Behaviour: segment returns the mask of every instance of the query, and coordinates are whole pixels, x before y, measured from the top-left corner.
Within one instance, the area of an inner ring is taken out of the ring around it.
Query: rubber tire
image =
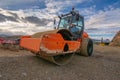
[[[82,41],[82,42],[80,50],[80,55],[87,56],[91,56],[93,52],[93,41],[89,38],[84,38]]]

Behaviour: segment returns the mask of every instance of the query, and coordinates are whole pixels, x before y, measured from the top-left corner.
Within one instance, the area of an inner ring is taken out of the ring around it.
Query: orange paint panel
[[[50,50],[63,50],[65,42],[59,41],[51,41],[47,42],[49,41],[46,41],[42,42],[43,46]]]
[[[49,50],[59,50],[63,51],[64,49],[65,44],[68,44],[69,49],[67,50],[69,51],[73,51],[79,48],[80,44],[80,42],[78,41],[65,41],[63,38],[60,34],[51,34],[43,36],[42,41],[41,41],[43,46]]]
[[[87,33],[85,32],[84,31],[82,37],[84,38],[88,38],[89,37]]]
[[[21,38],[20,45],[22,47],[29,50],[34,52],[38,52],[40,48],[40,43],[41,39],[39,38]]]
[[[80,45],[80,42],[76,41],[66,41],[67,45],[68,44],[70,52],[71,51],[78,49]]]
[[[45,35],[42,39],[42,45],[46,48],[50,50],[63,50],[65,42],[64,44],[64,40],[60,34],[48,34],[50,35]]]

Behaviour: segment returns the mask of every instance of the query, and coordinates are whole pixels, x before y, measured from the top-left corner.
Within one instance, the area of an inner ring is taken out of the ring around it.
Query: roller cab
[[[45,32],[41,32],[36,34],[32,36],[22,36],[20,40],[20,46],[24,48],[41,57],[47,60],[59,65],[63,65],[69,62],[74,54],[74,53],[78,53],[87,56],[91,56],[93,48],[92,49],[93,45],[92,40],[88,37],[87,33],[84,32],[84,20],[83,16],[80,15],[79,12],[74,10],[74,7],[70,12],[66,14],[62,14],[61,16],[58,16],[59,21],[57,21],[56,21],[56,18],[54,18],[54,24],[56,25],[56,22],[59,22],[58,23],[56,27],[55,25],[55,30]]]

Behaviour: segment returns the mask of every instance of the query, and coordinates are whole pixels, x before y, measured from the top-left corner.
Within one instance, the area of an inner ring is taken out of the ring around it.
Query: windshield
[[[83,18],[79,16],[79,19],[75,19],[78,17],[74,16],[70,15],[71,16],[62,17],[60,20],[58,27],[60,29],[67,29],[73,33],[74,34],[80,34],[81,31],[83,26]]]
[[[70,29],[69,28],[71,25],[72,24],[76,26],[77,27],[83,27],[83,20],[80,16],[78,21],[77,19],[76,21],[76,16],[69,16],[61,18],[58,26],[60,28]]]

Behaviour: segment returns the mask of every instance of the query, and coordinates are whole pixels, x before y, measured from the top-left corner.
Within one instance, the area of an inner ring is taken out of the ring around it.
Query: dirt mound
[[[33,38],[37,38],[44,34],[52,33],[56,33],[58,31],[56,30],[51,30],[49,31],[39,32],[32,35],[31,37]]]
[[[113,39],[109,45],[112,46],[119,46],[120,48],[120,31],[118,31],[116,35],[115,35]]]

